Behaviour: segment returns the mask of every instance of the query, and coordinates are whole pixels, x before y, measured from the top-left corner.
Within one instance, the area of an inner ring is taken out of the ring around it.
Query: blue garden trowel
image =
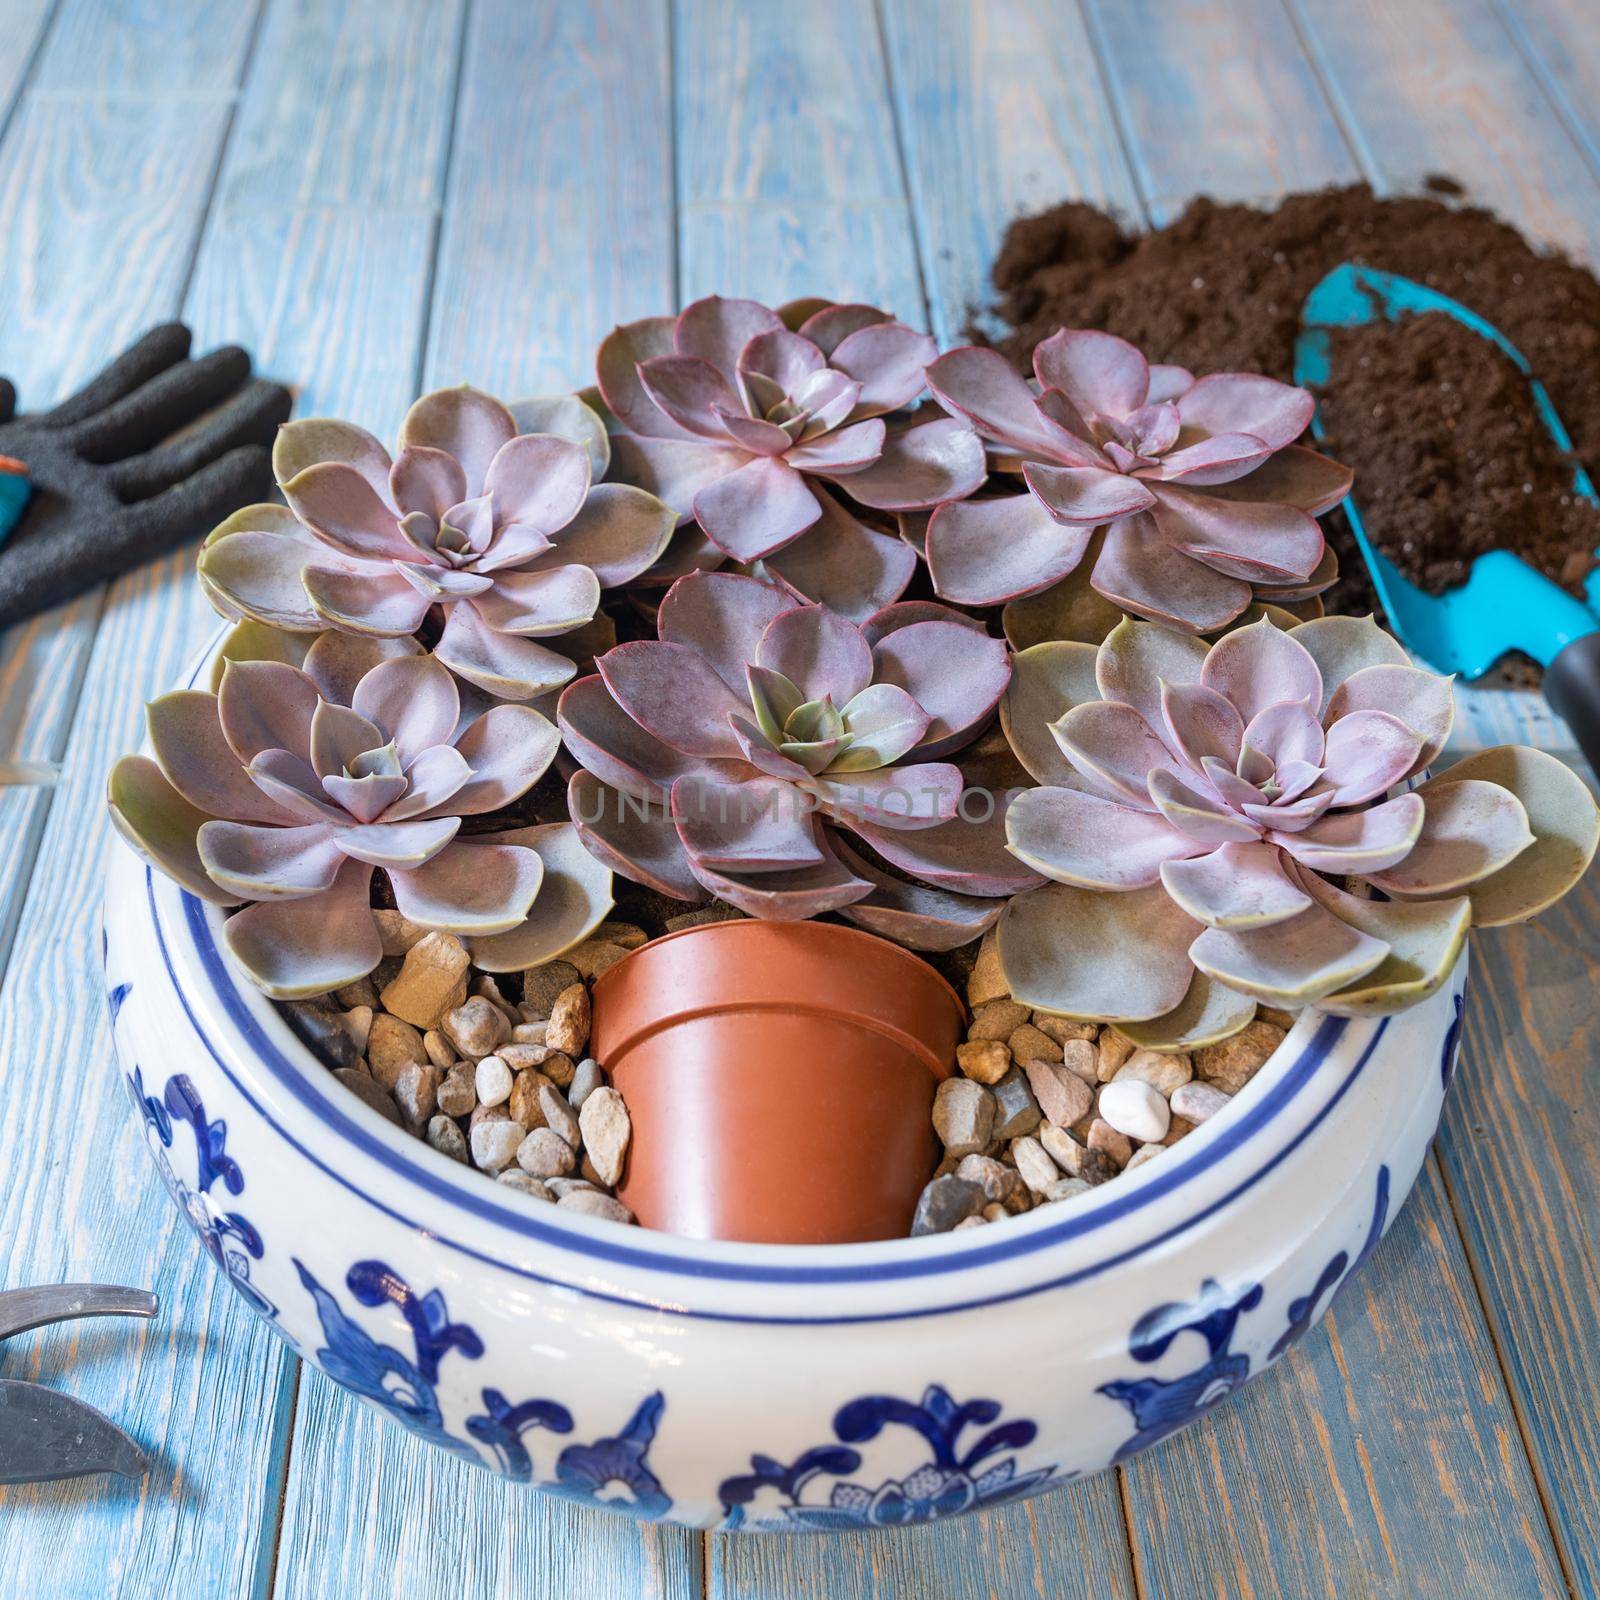
[[[1436,669],[1477,679],[1510,649],[1522,650],[1545,667],[1543,690],[1552,708],[1567,721],[1592,768],[1600,767],[1600,569],[1587,579],[1585,605],[1511,552],[1492,551],[1474,560],[1467,583],[1440,595],[1430,595],[1404,577],[1372,541],[1353,498],[1344,507],[1383,606],[1402,641]],[[1432,312],[1445,313],[1497,347],[1526,375],[1537,411],[1558,447],[1570,455],[1572,443],[1543,386],[1533,377],[1527,361],[1499,330],[1459,303],[1417,282],[1347,262],[1323,277],[1306,299],[1295,355],[1295,382],[1307,386],[1325,385],[1330,375],[1330,330]],[[1573,491],[1599,506],[1600,499],[1586,471],[1574,468]],[[1315,435],[1323,435],[1320,415],[1312,422]]]

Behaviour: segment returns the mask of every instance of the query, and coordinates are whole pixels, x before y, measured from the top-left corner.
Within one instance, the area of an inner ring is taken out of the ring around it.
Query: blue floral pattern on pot
[[[901,1526],[926,1522],[1022,1496],[1045,1486],[1055,1473],[1053,1466],[1019,1473],[1014,1452],[1031,1443],[1039,1432],[1034,1421],[1022,1417],[999,1423],[1003,1407],[991,1398],[957,1403],[945,1387],[929,1386],[918,1403],[883,1395],[863,1396],[841,1407],[832,1421],[837,1442],[808,1448],[787,1465],[765,1454],[751,1457],[751,1472],[724,1479],[718,1491],[726,1513],[723,1529],[835,1529]],[[865,1459],[855,1445],[870,1443],[890,1426],[904,1427],[924,1437],[931,1451],[929,1461],[902,1477],[857,1482]],[[749,1508],[770,1491],[774,1504],[773,1514],[752,1515]],[[975,1427],[986,1430],[962,1450],[962,1436]]]
[[[485,1355],[483,1340],[471,1326],[451,1320],[443,1294],[437,1289],[419,1295],[402,1276],[380,1260],[359,1261],[349,1269],[344,1285],[357,1303],[373,1309],[387,1304],[398,1309],[411,1335],[411,1353],[378,1341],[354,1321],[298,1257],[293,1263],[315,1306],[326,1343],[314,1356],[332,1379],[384,1409],[410,1431],[480,1466],[485,1464],[482,1445],[502,1474],[577,1500],[623,1508],[649,1520],[666,1515],[673,1503],[649,1467],[648,1452],[666,1404],[659,1391],[644,1398],[618,1436],[567,1445],[555,1460],[552,1478],[539,1477],[525,1437],[536,1430],[565,1436],[574,1430],[574,1420],[566,1405],[543,1397],[512,1404],[497,1388],[482,1390],[483,1413],[467,1418],[465,1439],[446,1428],[437,1389],[441,1364],[451,1354],[473,1361]]]
[[[1454,1017],[1446,1033],[1441,1055],[1441,1082],[1443,1090],[1448,1091],[1459,1059],[1463,1027],[1464,999],[1462,994],[1458,993],[1454,997]]]
[[[1199,1333],[1208,1353],[1205,1362],[1172,1380],[1155,1378],[1119,1379],[1100,1386],[1099,1391],[1126,1407],[1135,1422],[1135,1432],[1119,1447],[1113,1459],[1120,1462],[1174,1434],[1213,1408],[1259,1370],[1249,1352],[1232,1349],[1241,1319],[1261,1305],[1264,1290],[1258,1283],[1231,1294],[1214,1279],[1206,1278],[1195,1301],[1164,1303],[1144,1315],[1134,1326],[1129,1346],[1134,1360],[1147,1365],[1161,1359],[1182,1333]],[[1391,1180],[1388,1166],[1379,1167],[1373,1211],[1365,1240],[1353,1259],[1341,1249],[1326,1264],[1307,1293],[1290,1300],[1286,1326],[1259,1365],[1268,1365],[1307,1332],[1319,1313],[1371,1255],[1387,1226]]]
[[[136,1065],[124,1080],[132,1102],[145,1125],[147,1142],[163,1183],[220,1270],[253,1310],[272,1321],[278,1317],[276,1306],[251,1281],[252,1262],[263,1260],[264,1248],[258,1229],[240,1212],[219,1207],[209,1193],[219,1180],[229,1195],[238,1196],[244,1192],[245,1180],[238,1163],[227,1153],[227,1129],[224,1120],[211,1120],[191,1079],[182,1073],[169,1077],[159,1098],[146,1090],[141,1066]],[[192,1189],[178,1174],[170,1156],[180,1124],[190,1127],[196,1147],[196,1183]],[[108,1001],[113,1027],[132,986],[124,983],[109,990]]]

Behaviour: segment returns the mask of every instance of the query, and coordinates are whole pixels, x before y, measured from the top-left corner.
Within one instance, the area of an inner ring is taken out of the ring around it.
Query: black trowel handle
[[[1591,768],[1600,774],[1600,630],[1574,639],[1564,646],[1550,663],[1544,674],[1543,691],[1552,709],[1566,721]]]

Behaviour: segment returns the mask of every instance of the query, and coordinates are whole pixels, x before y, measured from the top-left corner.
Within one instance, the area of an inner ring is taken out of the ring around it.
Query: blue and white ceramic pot
[[[1374,1248],[1412,1185],[1437,1125],[1459,1038],[1465,958],[1441,993],[1394,1019],[1351,1021],[1309,1012],[1231,1105],[1160,1159],[1077,1200],[958,1234],[827,1248],[698,1243],[558,1211],[491,1182],[386,1122],[337,1082],[222,957],[219,917],[116,845],[105,912],[106,976],[120,1068],[168,1192],[230,1283],[307,1361],[435,1446],[517,1480],[650,1519],[753,1532],[919,1523],[1042,1491],[1130,1456],[1194,1420],[1264,1368],[1309,1329]]]

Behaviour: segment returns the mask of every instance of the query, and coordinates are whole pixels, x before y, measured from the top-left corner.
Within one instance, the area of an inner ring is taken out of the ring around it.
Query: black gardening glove
[[[15,387],[0,377],[0,455],[22,462],[34,490],[17,527],[0,549],[0,629],[49,608],[205,534],[239,507],[267,498],[272,488],[270,446],[277,427],[289,417],[293,399],[283,386],[251,379],[251,358],[238,347],[225,347],[190,362],[190,331],[175,322],[152,329],[73,396],[45,414],[15,416]]]

